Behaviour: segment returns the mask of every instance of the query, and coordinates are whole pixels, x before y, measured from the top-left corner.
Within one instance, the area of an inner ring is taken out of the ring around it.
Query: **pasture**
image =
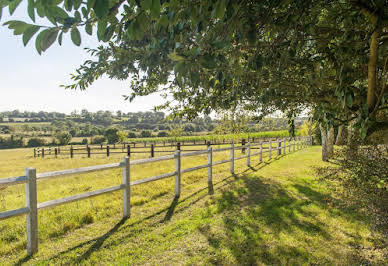
[[[213,191],[209,192],[207,181],[207,168],[182,175],[182,190],[180,199],[174,199],[174,180],[170,178],[133,187],[131,193],[132,213],[130,219],[122,220],[122,195],[121,191],[40,211],[38,215],[39,225],[39,252],[32,257],[27,257],[25,247],[26,243],[25,220],[23,216],[0,221],[0,264],[26,263],[31,264],[108,264],[114,261],[119,264],[255,264],[358,264],[366,262],[382,264],[384,260],[378,250],[373,249],[373,245],[381,240],[379,235],[372,235],[368,218],[358,213],[357,208],[344,209],[332,185],[319,180],[314,168],[326,165],[320,159],[320,147],[310,147],[278,157],[274,152],[270,161],[265,153],[263,163],[258,163],[258,156],[251,158],[251,167],[247,168],[245,160],[236,161],[234,175],[229,174],[229,163],[213,167]],[[33,158],[31,148],[0,151],[0,177],[24,175],[24,167],[36,167],[38,173],[42,172],[95,165],[122,161],[122,155],[69,158]],[[120,184],[122,180],[121,171],[116,169],[38,182],[38,203]],[[0,190],[0,211],[24,207],[24,185],[17,185]],[[172,171],[174,167],[174,161],[165,161],[131,167],[131,181]],[[207,156],[182,158],[182,169],[207,163]],[[225,159],[230,155],[227,151],[214,154],[214,161]],[[148,155],[134,154],[131,161]]]

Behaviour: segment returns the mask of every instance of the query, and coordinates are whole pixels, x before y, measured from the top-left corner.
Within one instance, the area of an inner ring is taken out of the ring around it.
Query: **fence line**
[[[85,155],[89,158],[93,155],[103,154],[108,157],[112,154],[125,154],[130,157],[133,154],[150,154],[150,157],[155,157],[155,153],[173,153],[177,150],[182,150],[181,147],[194,147],[191,149],[185,149],[185,151],[199,151],[194,148],[202,146],[225,145],[231,144],[233,142],[222,140],[224,141],[208,141],[206,140],[202,141],[186,141],[172,142],[168,143],[164,142],[138,143],[117,143],[103,146],[103,144],[97,145],[86,145],[82,147],[78,147],[74,148],[72,145],[68,148],[60,147],[50,147],[46,148],[42,147],[33,149],[33,156],[43,158],[49,156],[55,156],[56,159],[59,156],[70,156],[71,159],[76,155]],[[253,138],[250,143],[258,143],[277,139],[275,138]],[[236,143],[240,143],[245,147],[246,143],[246,139],[241,139]],[[160,150],[160,148],[169,148],[175,148],[175,150]],[[137,151],[135,150],[149,148],[149,151]],[[243,153],[245,153],[245,148],[243,148]],[[285,139],[291,139],[290,137]]]
[[[131,201],[130,193],[132,186],[143,184],[174,176],[175,178],[175,197],[179,197],[181,192],[181,174],[190,172],[205,168],[208,168],[208,181],[209,187],[212,187],[212,170],[214,166],[230,162],[230,173],[234,174],[234,164],[236,160],[247,158],[247,166],[250,166],[252,156],[259,155],[259,163],[263,160],[263,152],[267,152],[270,160],[272,157],[272,141],[251,144],[249,141],[246,145],[236,146],[232,142],[230,147],[224,148],[214,149],[210,146],[205,150],[187,153],[183,153],[179,150],[176,150],[173,155],[162,156],[148,159],[143,159],[131,161],[127,156],[120,163],[116,163],[63,170],[37,174],[35,168],[25,168],[25,176],[0,179],[0,187],[25,183],[25,190],[26,206],[18,209],[2,212],[0,212],[0,220],[22,215],[26,214],[27,254],[32,255],[38,251],[38,225],[37,214],[38,210],[52,207],[120,190],[123,190],[123,218],[130,217]],[[101,189],[58,199],[37,203],[37,192],[36,187],[37,181],[52,178],[58,178],[69,175],[79,174],[112,169],[122,168],[122,184],[115,186]],[[175,162],[175,171],[130,182],[130,165],[136,165],[164,161],[173,159]],[[286,146],[290,150],[292,145],[294,151],[312,144],[312,137],[304,137],[294,138],[292,143],[291,138],[286,145],[286,139],[276,139],[278,155],[286,152]],[[208,154],[208,163],[190,168],[185,169],[181,169],[181,158],[200,155]],[[230,159],[213,162],[213,152],[228,151],[230,149]],[[235,150],[243,150],[247,149],[247,154],[239,157],[235,157]],[[263,144],[270,144],[269,148],[264,151]],[[255,153],[250,152],[256,147],[259,151]]]

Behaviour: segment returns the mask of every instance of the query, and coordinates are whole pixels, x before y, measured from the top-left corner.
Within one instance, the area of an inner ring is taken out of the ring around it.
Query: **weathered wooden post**
[[[113,143],[113,149],[115,149],[115,143]]]
[[[299,150],[299,138],[296,139],[297,145],[297,150]]]
[[[269,143],[269,159],[273,158],[272,157],[272,140],[270,140]]]
[[[260,147],[259,160],[260,164],[262,162],[263,148],[263,144],[264,143],[260,142]]]
[[[243,138],[241,143],[242,145],[242,153],[245,154],[245,150],[246,140],[244,139]]]
[[[296,146],[295,140],[295,136],[293,139],[293,152],[295,152],[295,144]]]
[[[129,158],[131,153],[130,150],[130,145],[127,145],[127,155]]]
[[[247,147],[247,166],[250,167],[251,152],[251,146],[250,142],[248,142]]]
[[[179,142],[177,142],[177,150],[179,150],[180,152],[181,148],[181,143]]]
[[[107,157],[111,156],[110,155],[110,149],[109,145],[107,145],[106,150]]]
[[[126,218],[130,217],[130,210],[131,206],[130,205],[130,162],[129,157],[125,157],[123,160],[122,164],[123,164],[122,174],[123,184],[124,185],[123,192],[123,217]]]
[[[151,144],[151,157],[154,157],[154,144]]]
[[[56,158],[57,158],[58,152],[57,148],[54,149],[55,157]]]
[[[27,254],[30,256],[38,251],[38,222],[37,207],[36,172],[36,168],[26,168],[25,173],[28,180],[25,186],[25,191],[26,207],[30,210],[27,214],[26,221],[27,243]]]
[[[212,147],[210,146],[208,146],[208,174],[208,183],[211,184],[212,182],[212,167],[213,163],[212,156]]]
[[[60,147],[56,148],[58,149],[58,154],[60,154]]]
[[[73,158],[73,148],[71,145],[70,150],[70,157]]]
[[[283,142],[283,153],[285,156],[286,152],[286,140],[284,137]]]
[[[176,171],[175,180],[175,196],[177,199],[180,195],[181,189],[181,152],[180,150],[176,150],[174,155],[175,161],[175,173]]]
[[[291,150],[291,140],[289,137],[288,142],[288,151],[290,154]]]
[[[103,147],[103,144],[100,144],[100,148],[102,151]]]
[[[36,148],[34,148],[34,159],[36,156]]]
[[[89,159],[91,156],[91,149],[88,145],[87,148],[87,155]]]
[[[43,159],[45,155],[45,151],[43,147],[42,149],[42,153],[41,154],[43,155],[41,155]]]
[[[277,140],[277,154],[278,156],[281,155],[281,141]]]
[[[230,173],[233,174],[234,174],[234,143],[231,144],[230,159]]]

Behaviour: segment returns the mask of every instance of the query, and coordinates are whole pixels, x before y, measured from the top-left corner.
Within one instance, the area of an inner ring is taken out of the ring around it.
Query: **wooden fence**
[[[156,142],[148,143],[150,142],[134,143],[119,143],[108,145],[91,145],[77,146],[75,147],[71,146],[39,148],[34,148],[33,153],[34,157],[39,157],[43,158],[53,156],[56,158],[60,156],[68,156],[72,158],[75,156],[84,155],[90,158],[94,155],[105,155],[108,157],[114,154],[126,154],[129,158],[133,154],[148,154],[152,159],[156,153],[169,153],[173,154],[175,150],[198,151],[204,146],[227,145],[233,143],[230,141],[205,141],[198,141],[162,142]],[[262,139],[256,138],[252,138],[251,141],[248,140],[251,144],[272,141],[276,141],[277,138]],[[247,139],[242,139],[237,142],[244,146],[247,142]],[[288,141],[293,138],[284,138]],[[245,153],[245,147],[242,152]]]
[[[37,214],[38,210],[57,206],[120,190],[123,190],[123,217],[126,218],[130,216],[131,201],[131,187],[150,182],[170,177],[175,176],[175,197],[179,197],[181,192],[181,175],[193,171],[205,168],[208,168],[208,184],[212,187],[212,167],[226,163],[230,163],[230,172],[234,174],[234,165],[235,161],[245,158],[247,159],[246,165],[250,167],[252,156],[259,155],[258,161],[263,162],[263,153],[268,153],[268,158],[272,159],[272,153],[276,150],[278,155],[285,154],[287,147],[289,152],[297,150],[312,144],[312,137],[301,137],[287,141],[284,139],[273,141],[252,144],[248,142],[244,145],[236,146],[232,143],[229,147],[214,149],[210,146],[205,150],[183,153],[179,150],[176,150],[173,155],[169,155],[152,158],[131,161],[126,156],[121,162],[102,165],[63,170],[43,173],[37,173],[35,168],[26,168],[24,176],[0,179],[0,187],[25,183],[25,189],[26,207],[3,212],[0,213],[0,220],[22,215],[26,215],[27,251],[28,255],[32,255],[38,251],[38,223]],[[48,179],[59,178],[70,175],[87,173],[117,168],[122,168],[122,184],[115,186],[84,193],[59,199],[52,200],[40,203],[37,202],[37,181]],[[175,171],[130,182],[130,166],[144,164],[162,161],[175,160]],[[185,169],[181,169],[181,158],[200,155],[208,154],[208,163],[190,168]],[[224,160],[213,162],[213,152],[230,151],[230,158]],[[246,149],[247,151],[246,155],[235,157],[235,150]],[[262,146],[268,143],[268,149]],[[259,150],[255,153],[250,152],[255,149]],[[272,146],[275,142],[275,148]]]

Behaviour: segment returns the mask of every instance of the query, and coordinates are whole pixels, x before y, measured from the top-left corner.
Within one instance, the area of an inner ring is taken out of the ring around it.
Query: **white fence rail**
[[[263,153],[268,152],[268,158],[271,159],[274,148],[271,144],[276,143],[277,154],[286,153],[286,146],[290,152],[292,147],[294,151],[312,144],[312,137],[300,137],[292,139],[277,139],[279,140],[252,144],[248,143],[245,145],[235,147],[233,143],[229,147],[214,149],[210,147],[206,150],[186,153],[182,153],[178,150],[172,155],[163,156],[146,159],[135,160],[130,162],[129,158],[125,157],[122,162],[102,165],[70,169],[36,174],[36,169],[32,168],[26,168],[24,176],[0,179],[0,187],[25,183],[25,190],[26,206],[18,209],[2,212],[0,212],[0,220],[22,215],[26,214],[27,251],[28,255],[32,255],[38,251],[38,225],[37,214],[38,210],[52,207],[120,190],[123,190],[123,218],[130,217],[130,187],[170,177],[175,176],[175,197],[179,197],[181,189],[181,174],[190,172],[205,168],[208,168],[208,181],[210,186],[212,182],[212,168],[214,166],[226,163],[230,163],[230,172],[234,174],[234,162],[240,159],[247,158],[247,166],[250,166],[252,156],[259,155],[259,162],[263,162]],[[63,177],[68,175],[81,174],[111,169],[122,168],[122,184],[63,198],[37,203],[37,197],[36,182],[40,180]],[[175,160],[175,171],[130,182],[130,166],[155,162],[165,161],[167,160]],[[206,164],[185,169],[181,169],[181,158],[184,157],[202,155],[208,154],[208,163]],[[230,158],[214,162],[212,153],[230,150]],[[247,150],[247,154],[239,157],[235,157],[235,150],[239,149]],[[258,152],[252,154],[251,149],[258,149]],[[269,144],[268,149],[264,148],[262,144]]]

